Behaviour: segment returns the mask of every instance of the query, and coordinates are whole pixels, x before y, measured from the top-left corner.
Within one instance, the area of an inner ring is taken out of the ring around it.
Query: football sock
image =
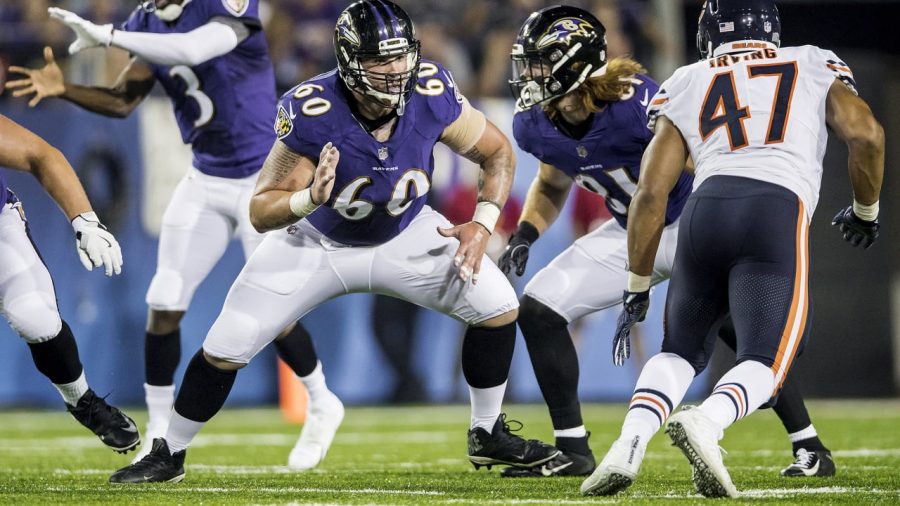
[[[180,360],[181,351],[180,342],[180,328],[166,334],[153,334],[148,331],[145,335],[144,357],[145,365],[145,378],[148,385],[168,387],[173,385],[175,372]]]
[[[643,368],[637,382],[631,402],[622,427],[621,438],[630,440],[638,436],[641,444],[646,445],[682,400],[695,375],[695,370],[689,362],[674,353],[659,353],[649,359]]]
[[[712,393],[698,408],[718,425],[723,430],[738,420],[752,413],[771,397],[775,384],[774,374],[771,368],[757,361],[748,360],[739,364],[727,372],[716,385]]]
[[[481,389],[491,388],[506,383],[508,376],[514,350],[516,334],[515,322],[498,327],[492,328],[470,326],[466,331],[463,341],[461,358],[463,374],[469,386]]]
[[[580,438],[584,437],[588,434],[584,425],[580,425],[577,427],[561,430],[554,430],[554,436],[557,438]]]
[[[165,427],[171,415],[175,393],[175,385],[159,386],[144,383],[145,395],[145,399],[148,410],[148,429],[154,432]]]
[[[561,437],[558,432],[568,429],[580,428],[580,433],[573,437],[580,437],[585,435],[578,397],[579,366],[576,350],[567,327],[568,323],[562,316],[545,305],[526,295],[522,298],[518,320],[519,326],[522,331],[539,386],[549,410],[556,436]]]
[[[469,387],[471,408],[471,419],[470,428],[473,429],[477,427],[483,428],[490,433],[498,418],[502,409],[502,403],[506,388],[506,382],[497,386],[488,388],[476,388],[470,385]]]
[[[65,385],[76,381],[83,375],[83,368],[79,358],[77,344],[69,326],[63,320],[60,332],[53,338],[43,342],[35,343],[28,343],[33,361],[37,369],[55,385]]]
[[[325,378],[321,362],[317,362],[315,367],[312,372],[307,375],[299,378],[306,388],[309,398],[309,402],[310,406],[315,405],[317,401],[328,395],[330,393],[327,387]]]
[[[817,432],[813,425],[809,425],[809,426],[799,431],[789,434],[789,438],[792,444],[792,450],[795,455],[797,451],[802,448],[811,451],[829,451],[818,437]]]
[[[470,326],[465,333],[462,349],[462,365],[463,373],[469,386],[472,412],[471,428],[480,427],[490,432],[500,413],[515,344],[516,330],[514,322],[499,327],[491,328]]]
[[[301,323],[297,322],[292,330],[286,335],[274,341],[279,357],[292,369],[297,376],[302,377],[310,375],[317,368],[318,359],[313,345],[311,336]]]
[[[165,438],[171,454],[181,451],[186,449],[205,424],[205,422],[193,421],[182,416],[175,410],[172,414],[167,432]]]
[[[777,401],[772,408],[775,411],[788,433],[795,433],[810,426],[812,423],[805,405],[803,398],[793,374],[788,374],[780,392]]]
[[[74,407],[83,395],[87,392],[89,388],[84,372],[82,371],[81,375],[73,382],[62,384],[54,384],[54,385],[61,395],[65,403]]]
[[[204,357],[202,348],[194,356],[189,363],[176,399],[166,438],[172,452],[186,448],[205,422],[212,418],[224,404],[236,378],[237,371],[224,371],[210,364]]]

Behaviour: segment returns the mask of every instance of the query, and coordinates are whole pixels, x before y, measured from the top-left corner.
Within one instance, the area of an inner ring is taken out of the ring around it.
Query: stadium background
[[[93,388],[121,405],[142,404],[144,295],[155,268],[158,223],[169,194],[189,163],[189,152],[180,143],[167,100],[159,90],[126,121],[92,115],[60,100],[45,101],[33,110],[7,94],[0,97],[0,112],[27,126],[63,151],[79,172],[100,215],[123,244],[125,273],[113,280],[83,270],[75,256],[69,224],[31,177],[6,171],[10,184],[24,201],[34,238],[55,280],[62,315],[74,329]],[[893,141],[900,126],[898,46],[889,44],[900,9],[900,1],[781,1],[784,45],[815,44],[832,49],[853,68],[862,94],[885,127],[888,140],[882,207],[883,237],[877,245],[864,253],[848,247],[828,224],[835,211],[850,202],[845,149],[835,138],[829,143],[821,199],[811,228],[811,283],[814,312],[810,347],[796,366],[809,396],[867,397],[896,395],[900,381],[900,252],[898,184],[890,169],[900,158],[900,148]],[[551,3],[532,0],[395,0],[410,11],[423,41],[423,54],[446,64],[454,73],[460,88],[509,134],[512,106],[505,84],[509,71],[507,55],[515,30],[530,11]],[[123,52],[92,50],[72,58],[62,56],[72,35],[60,25],[46,19],[46,6],[67,7],[98,23],[123,21],[136,2],[125,0],[0,0],[0,83],[9,64],[41,66],[40,51],[44,44],[53,46],[69,80],[84,84],[110,84],[127,59]],[[371,296],[352,295],[327,303],[303,319],[314,336],[331,388],[348,403],[379,403],[388,400],[397,379],[371,334]],[[700,1],[650,0],[570,2],[591,8],[607,26],[611,55],[634,54],[660,83],[676,65],[695,59],[693,40]],[[333,0],[268,0],[266,26],[281,91],[332,66],[331,32],[338,12],[349,2]],[[419,313],[411,360],[431,402],[464,401],[467,397],[457,362],[462,328],[451,319],[425,311]],[[608,311],[589,317],[578,331],[583,400],[622,400],[629,395],[640,365],[634,360],[622,370],[612,367],[609,343],[616,312]],[[34,369],[26,347],[6,325],[0,325],[0,406],[59,406],[59,395]],[[235,243],[198,291],[182,326],[182,368],[200,344],[243,260]],[[267,349],[240,374],[229,405],[273,404],[278,398],[274,353]],[[435,206],[460,215],[455,203],[470,193],[477,169],[442,150],[436,157]],[[568,219],[567,214],[536,244],[524,279],[515,282],[518,288],[587,226],[586,218]],[[520,338],[509,386],[510,398],[519,401],[541,401],[524,345]],[[665,285],[655,291],[650,317],[642,329],[646,355],[658,347]],[[514,194],[520,203],[537,167],[534,158],[520,152]]]

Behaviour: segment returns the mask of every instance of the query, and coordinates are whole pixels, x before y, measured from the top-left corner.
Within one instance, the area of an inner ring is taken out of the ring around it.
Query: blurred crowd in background
[[[509,68],[508,55],[517,30],[530,12],[560,1],[531,0],[396,0],[409,13],[416,24],[424,55],[442,62],[450,69],[463,92],[472,97],[506,97]],[[279,91],[283,91],[304,80],[335,67],[332,36],[337,15],[351,2],[339,0],[261,0],[261,11],[274,63]],[[11,63],[22,65],[39,63],[44,45],[50,45],[61,58],[71,38],[70,30],[47,17],[47,7],[56,6],[71,10],[98,24],[123,22],[138,5],[138,0],[0,0],[0,69]],[[629,54],[652,68],[652,56],[663,44],[654,37],[656,24],[651,0],[568,0],[567,4],[576,5],[591,10],[606,24],[610,56]],[[66,73],[76,81],[104,84],[113,80],[126,59],[124,55],[97,51],[72,60]]]

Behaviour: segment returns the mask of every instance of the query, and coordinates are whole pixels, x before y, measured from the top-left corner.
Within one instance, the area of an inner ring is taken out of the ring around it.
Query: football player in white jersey
[[[635,389],[660,391],[677,406],[697,372],[705,368],[719,324],[730,314],[737,334],[737,364],[720,379],[710,396],[694,409],[681,411],[667,420],[666,431],[692,464],[695,488],[707,498],[739,495],[723,463],[718,443],[725,429],[776,396],[808,332],[808,226],[818,199],[828,126],[847,144],[854,202],[833,218],[848,242],[869,247],[878,236],[878,204],[884,166],[884,133],[866,103],[857,96],[851,71],[833,52],[810,46],[780,48],[780,22],[774,0],[718,0],[704,3],[697,38],[702,61],[678,69],[650,103],[655,135],[642,160],[641,177],[628,214],[629,281],[617,330],[617,339],[644,317],[648,308],[650,276],[663,225],[667,199],[689,155],[695,162],[695,190],[685,206],[666,307],[665,336],[661,352],[646,363]],[[620,437],[581,488],[584,494],[613,494],[629,486],[637,476],[648,441],[666,420],[664,414],[645,409],[628,411]]]
[[[59,315],[53,281],[32,240],[22,205],[8,187],[0,171],[0,314],[27,344],[37,369],[51,381],[62,397],[68,410],[77,420],[100,438],[103,443],[120,453],[125,453],[137,447],[140,442],[139,433],[132,419],[106,402],[89,388],[72,331]],[[99,221],[75,172],[61,153],[39,137],[6,117],[0,115],[0,165],[33,174],[71,222],[73,226],[79,258],[87,270],[102,266],[107,276],[120,275],[122,264],[122,252],[116,240]]]

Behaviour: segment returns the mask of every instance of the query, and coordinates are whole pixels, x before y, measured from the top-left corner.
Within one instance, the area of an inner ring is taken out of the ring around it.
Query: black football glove
[[[623,302],[624,306],[618,318],[617,323],[616,331],[613,342],[613,357],[615,366],[622,366],[630,356],[630,333],[632,328],[635,324],[644,320],[649,307],[649,290],[641,292],[633,292],[625,291],[623,295]]]
[[[839,225],[839,229],[843,235],[844,240],[855,246],[861,245],[867,249],[878,239],[880,226],[878,220],[870,221],[866,221],[859,218],[853,211],[852,206],[848,206],[837,213],[832,221],[833,226]]]
[[[524,221],[518,225],[517,230],[511,237],[505,250],[499,259],[498,265],[504,274],[509,274],[514,265],[516,275],[521,276],[524,274],[529,254],[530,247],[538,238],[540,234],[534,225],[526,221]]]

